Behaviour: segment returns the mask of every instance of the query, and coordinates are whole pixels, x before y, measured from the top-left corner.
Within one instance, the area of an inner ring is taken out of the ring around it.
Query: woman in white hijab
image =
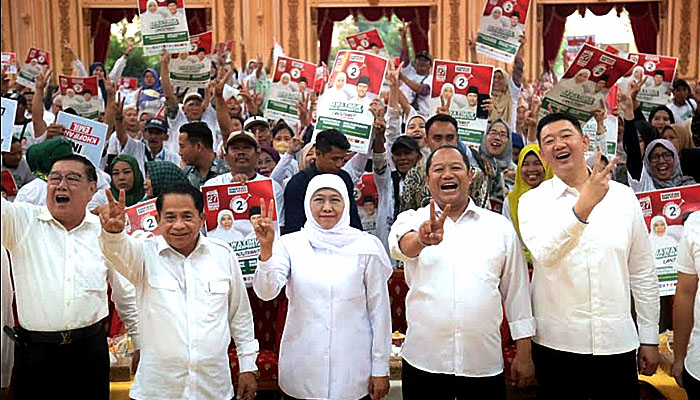
[[[229,244],[236,241],[244,240],[244,236],[234,228],[234,222],[235,220],[233,214],[230,210],[221,210],[217,216],[217,227],[206,235],[209,237],[219,239]]]
[[[279,355],[279,386],[288,398],[344,400],[369,399],[380,399],[388,393],[391,325],[387,282],[392,270],[389,259],[380,241],[375,237],[350,226],[349,203],[346,186],[337,175],[323,174],[312,179],[307,188],[304,204],[307,221],[300,231],[282,236],[276,241],[270,217],[262,209],[262,217],[255,219],[253,225],[261,246],[260,257],[253,281],[254,292],[263,300],[270,300],[276,297],[285,285],[289,306]]]
[[[668,235],[668,226],[665,217],[661,215],[657,215],[652,218],[650,224],[650,239],[653,251],[655,251],[661,248],[668,247],[677,246],[677,241]]]

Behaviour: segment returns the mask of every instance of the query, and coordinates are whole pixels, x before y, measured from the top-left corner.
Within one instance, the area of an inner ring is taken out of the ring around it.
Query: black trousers
[[[99,333],[79,341],[63,345],[53,344],[15,344],[14,353],[14,363],[13,392],[15,400],[53,398],[109,400],[110,391],[109,376],[109,359],[106,335],[103,330]]]
[[[535,373],[540,389],[540,398],[547,400],[561,399],[574,400],[597,400],[601,399],[630,400],[639,400],[639,390],[636,351],[613,355],[596,356],[559,351],[532,342],[532,354],[535,367]]]
[[[495,400],[506,400],[506,386],[504,373],[491,377],[482,377],[476,378],[426,372],[411,365],[404,359],[402,365],[402,394],[404,400],[465,400],[469,399],[480,400],[484,399]]]
[[[683,385],[686,392],[689,400],[700,400],[700,382],[689,374],[685,367],[683,369],[683,375],[682,377],[683,381]]]
[[[284,393],[283,394],[283,399],[286,400],[301,400],[303,399],[298,399],[290,396]],[[371,400],[371,399],[370,395],[366,395],[368,396],[365,396],[358,400]]]

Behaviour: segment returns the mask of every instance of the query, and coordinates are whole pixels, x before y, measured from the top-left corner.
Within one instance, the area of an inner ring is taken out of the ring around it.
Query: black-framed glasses
[[[657,154],[652,154],[648,156],[649,160],[651,163],[655,163],[662,159],[665,161],[670,161],[674,159],[674,157],[673,153],[669,152],[663,152],[665,153]]]
[[[68,186],[75,186],[79,185],[82,181],[83,175],[76,173],[68,173],[65,175],[58,173],[50,173],[47,177],[47,183],[54,185],[58,185],[65,179]]]

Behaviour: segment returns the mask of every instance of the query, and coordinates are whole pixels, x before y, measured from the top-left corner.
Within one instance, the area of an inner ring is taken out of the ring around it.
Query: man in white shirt
[[[137,315],[134,289],[124,278],[109,270],[107,263],[96,250],[100,228],[97,216],[87,212],[86,208],[96,189],[97,176],[94,166],[86,159],[78,155],[68,155],[55,161],[47,177],[48,185],[45,207],[24,203],[11,203],[2,198],[2,244],[10,252],[19,326],[5,329],[4,334],[10,334],[15,342],[13,391],[16,399],[64,398],[109,399],[109,359],[106,338],[101,322],[108,314],[107,297],[108,281],[112,287],[112,296],[137,348],[139,344],[136,327]],[[66,385],[76,377],[80,377],[80,385]]]
[[[144,140],[134,138],[124,132],[117,132],[110,140],[110,145],[115,142],[118,152],[108,155],[113,157],[119,154],[127,154],[133,156],[138,162],[141,170],[145,175],[145,170],[144,166],[146,161],[168,161],[180,166],[181,160],[180,156],[165,149],[164,142],[168,140],[168,126],[166,121],[158,118],[150,118],[146,123],[144,129]]]
[[[399,32],[401,37],[400,50],[400,59],[403,65],[399,78],[401,83],[401,90],[416,111],[420,114],[426,117],[430,115],[430,96],[432,84],[432,76],[431,71],[433,59],[428,51],[420,51],[415,54],[413,66],[410,61],[407,37],[409,23],[399,27]]]
[[[143,341],[141,360],[130,395],[132,399],[232,399],[234,395],[227,351],[231,338],[235,341],[240,367],[237,399],[253,400],[257,389],[256,376],[257,372],[256,361],[259,346],[254,334],[252,313],[238,261],[230,246],[223,241],[204,237],[200,232],[204,220],[203,199],[200,191],[186,184],[176,184],[165,190],[156,201],[158,226],[162,235],[140,241],[124,233],[125,217],[125,196],[123,190],[118,205],[109,192],[109,207],[100,216],[103,229],[99,241],[104,256],[135,285],[141,307],[140,318]]]
[[[577,119],[567,114],[553,112],[539,122],[537,136],[545,163],[553,168],[555,177],[544,182],[521,197],[519,207],[520,234],[533,259],[532,301],[537,327],[533,348],[537,379],[544,399],[639,399],[637,370],[646,375],[653,375],[658,364],[658,337],[659,305],[658,280],[648,235],[638,200],[630,188],[610,180],[616,158],[603,168],[600,164],[600,152],[592,172],[587,168],[584,153],[589,147],[589,138],[583,132]],[[591,385],[581,385],[579,378],[596,370],[596,383]],[[637,321],[636,327],[632,318],[630,292],[634,298]]]
[[[467,156],[455,146],[443,146],[434,151],[426,162],[426,179],[432,198],[430,205],[416,210],[408,210],[399,215],[389,234],[389,245],[393,257],[404,262],[409,291],[406,300],[407,334],[403,349],[402,387],[404,399],[463,399],[470,398],[506,399],[506,391],[501,342],[500,325],[503,318],[503,304],[518,351],[509,373],[517,385],[526,385],[535,374],[530,353],[530,337],[536,333],[530,304],[528,274],[520,243],[512,226],[505,217],[476,206],[469,198],[469,187],[473,176]]]
[[[697,104],[695,100],[690,97],[690,85],[683,79],[678,78],[674,80],[672,88],[673,100],[667,107],[673,112],[675,123],[681,124],[685,124],[692,119],[693,114],[697,108]]]
[[[246,131],[238,131],[230,134],[227,141],[225,158],[231,170],[208,180],[203,186],[221,185],[233,183],[269,179],[258,173],[255,170],[257,163],[259,147],[254,134]],[[272,181],[278,215],[278,220],[280,228],[284,226],[284,191],[277,181]]]
[[[689,399],[696,399],[700,397],[700,297],[697,297],[698,279],[700,272],[700,212],[696,211],[689,216],[685,222],[683,235],[679,244],[676,260],[676,267],[678,271],[678,277],[674,305],[674,352],[674,361],[672,369],[672,374],[680,386],[685,388]]]

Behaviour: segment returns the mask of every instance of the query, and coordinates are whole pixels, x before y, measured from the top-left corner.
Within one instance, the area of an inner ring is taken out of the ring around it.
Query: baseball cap
[[[161,119],[157,118],[150,118],[146,123],[144,127],[145,130],[152,129],[156,129],[167,133],[168,131],[168,126],[167,122]]]
[[[420,51],[415,54],[415,58],[421,57],[426,58],[430,61],[432,62],[434,60],[428,51]]]
[[[188,101],[195,99],[201,101],[203,101],[202,97],[199,93],[195,92],[188,92],[184,97],[183,102],[183,106],[185,103],[186,105]]]
[[[255,145],[256,149],[258,146],[257,140],[252,132],[247,131],[243,131],[235,131],[230,134],[227,140],[226,144],[228,145],[235,140],[246,140]]]
[[[269,128],[270,126],[268,121],[264,117],[258,116],[254,116],[249,118],[244,122],[244,130],[248,129],[252,126],[256,124],[262,124],[268,127]]]
[[[682,88],[686,88],[690,91],[690,87],[686,80],[681,78],[676,78],[673,83],[672,88],[675,89]]]
[[[400,147],[404,147],[410,150],[415,151],[419,151],[420,147],[416,139],[412,137],[403,135],[398,137],[391,147],[391,152],[393,153],[399,149]]]

